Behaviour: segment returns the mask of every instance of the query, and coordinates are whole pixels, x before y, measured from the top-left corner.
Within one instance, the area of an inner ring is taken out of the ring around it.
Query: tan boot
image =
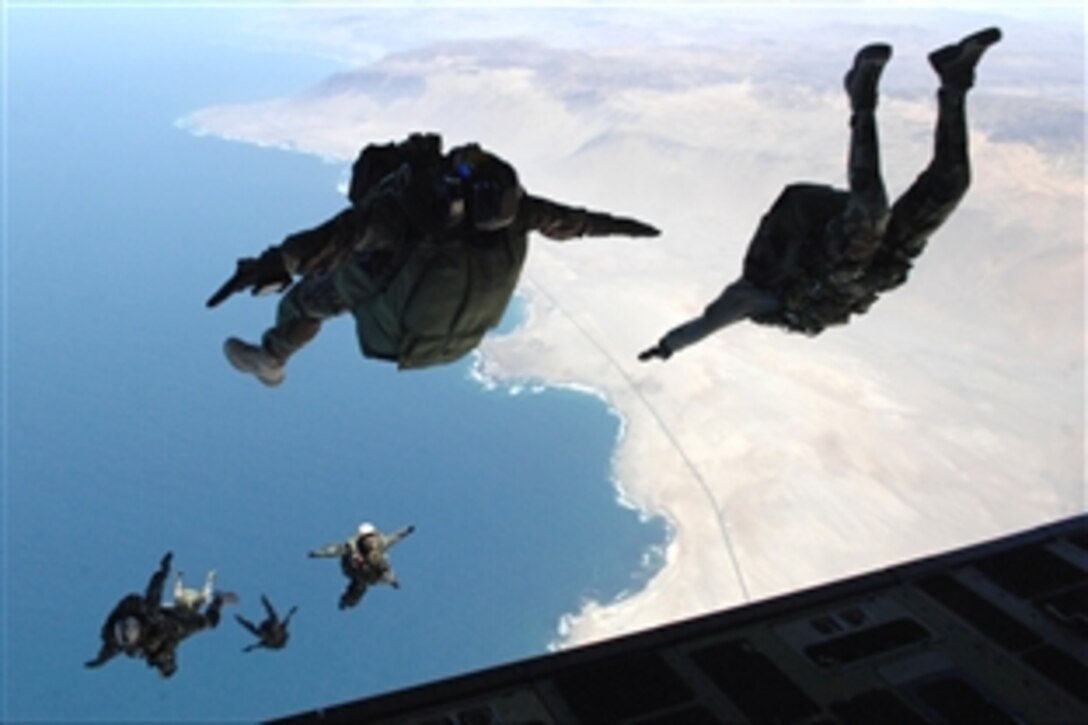
[[[283,383],[286,375],[285,363],[267,351],[263,348],[232,337],[227,339],[224,344],[224,353],[231,365],[241,372],[254,375],[267,386],[274,387]]]

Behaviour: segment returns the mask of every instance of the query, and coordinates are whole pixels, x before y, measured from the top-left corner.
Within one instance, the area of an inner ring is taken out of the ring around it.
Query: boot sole
[[[1000,41],[1002,37],[1001,30],[995,27],[983,30],[966,37],[958,43],[945,46],[936,50],[929,54],[928,58],[931,65],[938,74],[950,72],[957,63],[971,60],[973,66],[986,49]]]
[[[871,75],[874,87],[878,84],[883,68],[892,57],[892,47],[887,44],[871,44],[860,49],[855,56],[853,65],[844,78],[844,87],[847,93],[853,98],[855,97],[854,81],[859,77],[859,73]],[[862,106],[869,107],[869,102],[862,102]],[[864,95],[859,97],[865,99]]]

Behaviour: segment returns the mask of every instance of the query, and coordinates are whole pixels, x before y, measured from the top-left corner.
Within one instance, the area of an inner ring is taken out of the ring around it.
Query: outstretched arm
[[[259,628],[255,624],[236,613],[235,617],[238,622],[253,635],[259,637],[261,636]]]
[[[390,535],[383,537],[383,543],[385,550],[391,547],[414,532],[415,528],[414,525],[408,525]]]
[[[593,211],[578,207],[568,206],[542,198],[526,195],[522,201],[526,222],[529,229],[537,231],[551,239],[560,241],[583,236],[620,236],[643,237],[659,236],[660,232],[653,226],[631,218],[614,216],[604,212]]]
[[[702,315],[672,329],[654,346],[642,352],[638,359],[645,362],[656,357],[666,361],[673,353],[698,342],[710,335],[730,325],[752,317],[773,312],[781,305],[776,295],[753,285],[744,279],[740,279],[726,287],[720,296],[706,307]]]
[[[347,545],[343,543],[335,543],[309,552],[308,555],[311,558],[330,558],[342,556],[347,550]]]
[[[349,233],[358,210],[350,206],[316,227],[298,232],[287,236],[278,248],[286,270],[294,274],[303,274],[309,269],[321,266],[322,261],[330,258],[338,246],[343,243]]]
[[[351,251],[359,240],[360,216],[368,213],[350,206],[316,227],[288,235],[280,245],[270,246],[258,257],[238,258],[235,273],[205,302],[208,308],[216,307],[232,295],[249,289],[254,295],[275,289],[281,292],[291,285],[294,277],[329,268],[343,255]]]

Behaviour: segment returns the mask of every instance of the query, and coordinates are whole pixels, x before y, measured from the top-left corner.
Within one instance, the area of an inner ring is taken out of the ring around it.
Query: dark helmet
[[[485,231],[493,231],[508,226],[515,219],[523,192],[514,168],[499,157],[485,151],[477,144],[471,143],[452,149],[448,156],[453,176],[460,186],[465,208],[465,215],[475,228]]]

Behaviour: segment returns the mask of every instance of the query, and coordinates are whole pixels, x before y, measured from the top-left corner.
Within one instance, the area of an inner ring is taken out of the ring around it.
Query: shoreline
[[[663,517],[671,531],[661,569],[638,591],[612,606],[589,602],[560,626],[562,643],[591,641],[871,570],[1083,510],[1083,278],[1083,172],[1073,160],[1084,147],[1071,122],[1041,127],[1011,108],[1011,90],[1031,90],[1034,104],[1074,118],[1077,110],[1038,95],[1032,80],[1009,70],[1035,50],[1003,43],[971,103],[972,187],[961,207],[932,241],[908,285],[852,324],[812,340],[753,325],[738,326],[663,364],[635,363],[636,352],[672,326],[699,312],[737,272],[753,227],[784,184],[799,178],[836,182],[843,175],[844,110],[839,83],[844,63],[859,41],[857,28],[822,38],[799,65],[763,55],[742,75],[731,73],[730,54],[652,55],[662,83],[644,84],[637,52],[620,65],[606,53],[581,56],[553,47],[546,56],[514,60],[484,44],[451,66],[441,47],[375,62],[352,94],[333,89],[287,102],[210,107],[189,116],[194,125],[222,136],[280,143],[321,158],[354,159],[359,138],[399,138],[405,128],[441,128],[447,142],[469,138],[511,154],[534,193],[647,219],[667,233],[654,240],[595,240],[569,245],[534,240],[518,292],[532,299],[527,321],[514,333],[486,337],[478,352],[481,377],[573,388],[603,398],[623,424],[612,462],[614,487],[625,505]],[[922,54],[946,35],[935,26],[924,42],[912,25],[886,29],[903,53],[881,113],[882,160],[890,189],[905,188],[932,153],[933,83]],[[458,108],[515,109],[527,123],[511,124],[504,113],[451,120],[442,112],[455,102]],[[374,79],[421,80],[420,92],[385,98]],[[1083,80],[1050,62],[1058,87],[1083,88]],[[733,50],[764,46],[742,32]],[[704,74],[694,83],[689,74],[693,58]],[[584,86],[602,91],[580,104]]]
[[[638,485],[646,435],[655,440],[650,453],[664,451],[673,461],[675,476],[704,489],[693,494],[696,500],[710,495],[716,515],[720,506],[665,422],[615,359],[562,311],[535,280],[524,280],[517,293],[525,299],[526,319],[509,333],[486,338],[477,352],[471,375],[483,385],[499,386],[522,385],[571,390],[598,398],[621,423],[611,456],[611,478],[616,503],[637,512],[641,521],[663,520],[667,532],[664,543],[644,549],[639,565],[631,574],[647,577],[639,588],[626,590],[608,602],[586,598],[578,609],[561,615],[556,638],[549,646],[550,652],[570,648],[662,624],[674,618],[694,617],[720,607],[743,603],[748,599],[742,575],[735,572],[700,593],[691,583],[707,584],[692,572],[708,563],[707,570],[734,569],[720,554],[733,543],[692,557],[684,557],[682,552],[699,550],[702,537],[681,524],[684,518],[669,502],[668,485],[663,498],[656,498],[651,488]],[[604,375],[579,374],[547,360],[538,347],[542,339],[554,338],[556,321],[599,349],[596,362],[604,361]],[[693,589],[679,612],[669,590],[676,587]],[[644,603],[667,599],[670,612],[666,618]],[[692,486],[686,483],[681,487],[690,492]],[[532,356],[531,364],[523,356]]]
[[[570,379],[552,379],[545,376],[510,371],[506,373],[488,369],[488,348],[493,340],[505,340],[517,346],[521,337],[532,335],[536,297],[520,284],[516,294],[524,307],[524,316],[512,329],[498,334],[492,333],[473,354],[473,361],[468,374],[470,379],[486,391],[502,390],[509,395],[544,394],[554,390],[567,391],[594,398],[618,421],[618,429],[609,456],[609,483],[614,493],[613,502],[621,508],[635,512],[643,525],[659,519],[664,523],[665,537],[662,542],[649,545],[641,551],[636,566],[628,574],[632,581],[642,580],[639,586],[624,588],[606,601],[584,596],[578,608],[561,614],[555,629],[555,637],[547,644],[547,651],[557,651],[585,644],[600,638],[594,637],[583,641],[572,638],[587,613],[604,611],[621,605],[645,592],[675,559],[679,525],[667,510],[660,510],[640,504],[629,486],[618,472],[619,461],[623,457],[629,426],[629,414],[616,404],[606,389]]]

